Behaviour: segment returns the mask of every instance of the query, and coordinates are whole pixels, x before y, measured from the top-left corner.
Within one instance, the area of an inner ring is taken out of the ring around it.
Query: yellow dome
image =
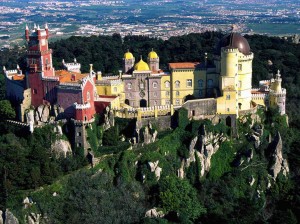
[[[141,58],[139,62],[135,64],[134,69],[134,70],[141,71],[149,71],[150,69],[147,63],[145,62],[144,62]]]
[[[133,59],[133,55],[130,51],[129,53],[129,49],[128,52],[127,51],[124,55],[124,59],[128,59],[126,60],[130,59]]]
[[[153,52],[153,48],[151,52],[149,52],[148,57],[148,58],[153,59],[159,58],[158,57],[158,56],[156,52],[154,50]]]

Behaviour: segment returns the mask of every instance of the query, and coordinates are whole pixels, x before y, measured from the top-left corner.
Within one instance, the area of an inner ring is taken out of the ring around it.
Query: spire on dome
[[[28,25],[26,23],[25,29],[28,30],[29,30]]]
[[[37,27],[37,30],[40,30],[39,24]]]
[[[4,65],[3,67],[3,71],[6,71],[6,67]]]
[[[38,28],[37,27],[35,23],[34,24],[34,29]]]
[[[45,29],[48,29],[48,25],[49,24],[45,23]]]

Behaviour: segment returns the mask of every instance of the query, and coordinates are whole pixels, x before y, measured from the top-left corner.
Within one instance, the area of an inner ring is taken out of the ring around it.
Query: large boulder
[[[145,215],[145,217],[152,218],[159,218],[164,217],[164,213],[161,211],[159,211],[155,208],[148,210]]]
[[[72,151],[70,143],[68,141],[61,139],[57,139],[51,146],[51,151],[58,157],[64,157],[64,159],[67,155],[71,155],[72,153]]]

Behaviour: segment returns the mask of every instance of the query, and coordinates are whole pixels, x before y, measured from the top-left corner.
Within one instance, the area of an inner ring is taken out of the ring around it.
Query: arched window
[[[180,95],[179,91],[176,91],[176,96],[179,96]]]
[[[175,103],[176,105],[180,105],[180,100],[178,98]]]
[[[128,83],[127,86],[128,89],[131,89],[132,87],[132,83]]]
[[[176,80],[178,81],[175,81],[175,88],[180,88],[180,81]]]
[[[153,88],[157,88],[158,83],[157,82],[153,82],[152,84]]]
[[[170,96],[170,92],[168,91],[166,91],[165,94],[166,96]]]
[[[201,79],[199,80],[198,81],[198,87],[201,88],[203,87],[203,80]]]
[[[165,88],[170,88],[170,83],[171,82],[167,81],[165,83]]]
[[[117,92],[117,87],[114,87],[113,90],[113,92]]]
[[[88,90],[87,95],[87,99],[89,102],[90,98],[90,92]]]

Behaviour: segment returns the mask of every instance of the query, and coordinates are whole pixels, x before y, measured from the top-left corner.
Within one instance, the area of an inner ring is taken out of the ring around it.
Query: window
[[[180,100],[178,99],[177,98],[175,104],[178,105],[180,105]]]
[[[242,81],[239,81],[238,86],[240,89],[242,86]]]
[[[154,92],[153,95],[155,97],[157,97],[157,92]]]
[[[81,147],[81,143],[77,143],[77,147]]]
[[[198,87],[201,88],[203,87],[203,80],[201,79],[202,80],[198,80]]]
[[[187,87],[192,87],[192,79],[187,79],[186,83]]]
[[[90,92],[88,90],[87,95],[87,100],[90,100]]]
[[[128,83],[127,86],[128,89],[131,89],[132,87],[132,83]]]
[[[113,90],[113,92],[117,92],[117,87],[114,87]]]
[[[157,88],[158,83],[157,82],[153,82],[152,86],[154,87],[152,88]]]
[[[142,82],[141,81],[139,87],[140,85],[140,89],[144,89],[144,83]]]
[[[33,89],[33,94],[37,94],[37,89]]]
[[[227,112],[231,111],[229,110],[231,109],[227,108]]]
[[[131,98],[131,93],[128,93],[128,98]]]
[[[45,59],[46,65],[50,64],[49,63],[48,58]]]
[[[170,105],[170,100],[166,100],[165,103],[166,101],[166,105]]]
[[[157,105],[157,101],[154,101],[154,105],[156,106]]]
[[[165,94],[166,96],[170,96],[170,92],[168,91],[166,91]]]
[[[176,80],[178,81],[175,81],[175,88],[180,88],[180,81]]]
[[[77,136],[81,136],[81,132],[77,132]]]
[[[242,69],[242,64],[238,64],[238,70],[241,71]]]
[[[226,95],[226,100],[230,100],[230,95]]]
[[[208,87],[208,88],[212,88],[213,86],[213,80],[211,79],[209,79],[207,83]]]
[[[171,82],[167,81],[165,83],[165,88],[170,88],[170,83]]]
[[[238,96],[241,96],[241,91],[238,91]]]
[[[179,96],[180,94],[180,92],[178,91],[176,91],[176,96]]]
[[[203,97],[203,90],[199,90],[198,96],[201,97]]]

